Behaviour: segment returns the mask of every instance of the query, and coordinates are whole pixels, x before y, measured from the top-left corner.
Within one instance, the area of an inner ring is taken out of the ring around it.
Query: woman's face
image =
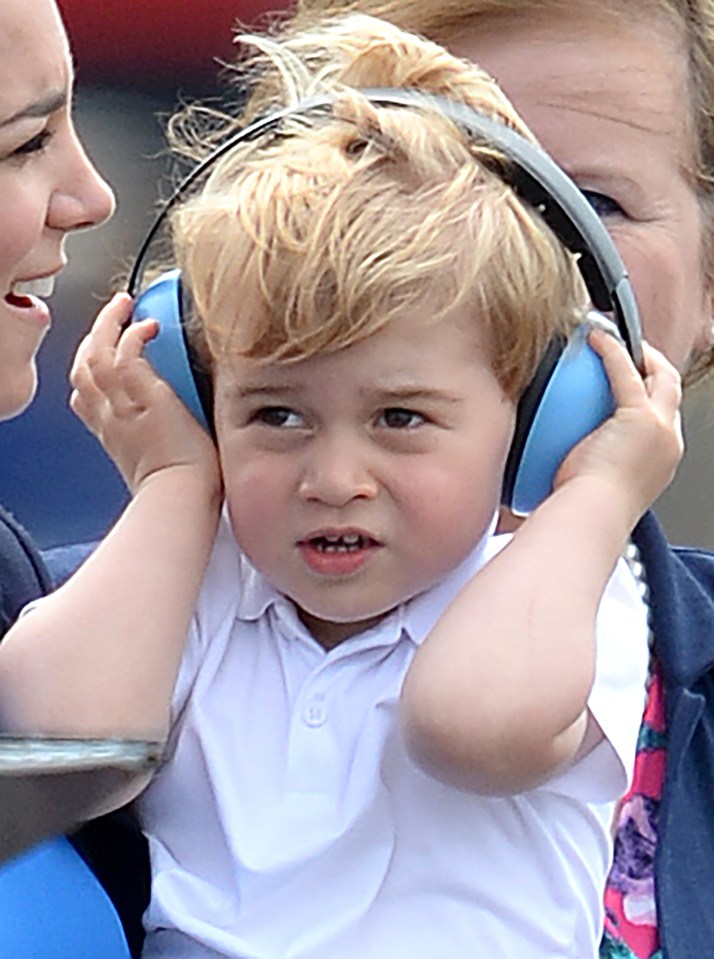
[[[712,292],[704,276],[700,207],[685,170],[693,150],[684,121],[688,101],[686,56],[666,25],[632,25],[586,12],[578,5],[577,17],[565,15],[506,19],[478,25],[448,45],[456,53],[479,63],[497,79],[547,151],[570,174],[604,220],[626,264],[637,297],[646,337],[684,373],[693,355],[710,347],[712,336]]]
[[[112,214],[114,202],[111,190],[94,169],[79,142],[71,117],[73,73],[66,36],[53,0],[1,0],[0,11],[0,297],[0,420],[17,414],[33,399],[36,383],[35,356],[51,322],[48,307],[26,284],[43,279],[39,287],[40,297],[51,291],[52,279],[65,266],[64,239],[69,232],[101,223]]]

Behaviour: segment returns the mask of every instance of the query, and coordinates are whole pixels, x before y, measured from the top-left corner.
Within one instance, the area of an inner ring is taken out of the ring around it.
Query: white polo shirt
[[[537,789],[511,798],[487,798],[450,788],[422,773],[407,757],[396,722],[399,692],[413,653],[458,589],[507,541],[507,537],[488,538],[443,584],[394,611],[376,627],[326,653],[301,624],[291,603],[273,589],[239,551],[226,524],[221,525],[175,692],[172,756],[139,801],[139,812],[150,843],[153,876],[152,901],[146,915],[145,959],[547,959],[596,957],[602,919],[602,891],[611,856],[610,824],[614,803],[628,784],[643,707],[647,657],[646,612],[628,568],[621,562],[611,581],[599,613],[597,674],[589,706],[607,738],[585,759]]]

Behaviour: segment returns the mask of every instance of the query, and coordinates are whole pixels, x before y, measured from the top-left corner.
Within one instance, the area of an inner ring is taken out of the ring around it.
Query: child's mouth
[[[346,533],[338,535],[322,534],[300,541],[299,547],[304,561],[313,572],[326,576],[339,577],[354,573],[370,560],[381,544],[371,537],[357,533]]]
[[[377,544],[372,539],[356,534],[349,534],[342,536],[320,536],[312,538],[308,541],[310,546],[319,552],[326,553],[335,552],[344,553],[355,552]]]

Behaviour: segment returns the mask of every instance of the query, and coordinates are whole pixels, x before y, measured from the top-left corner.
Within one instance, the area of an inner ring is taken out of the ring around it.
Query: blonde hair
[[[656,29],[657,21],[669,30],[681,46],[682,62],[687,69],[689,101],[684,117],[685,127],[691,138],[691,157],[684,157],[692,183],[700,203],[703,235],[703,270],[707,286],[714,289],[714,0],[297,0],[294,15],[287,29],[302,30],[319,16],[341,14],[348,10],[359,11],[388,20],[403,28],[425,36],[447,47],[466,29],[472,29],[482,23],[540,15],[574,14],[580,8],[627,23],[643,24],[646,30]],[[714,346],[694,359],[686,378],[688,383],[695,382],[714,368]]]
[[[229,150],[214,166],[199,193],[181,205],[173,219],[175,251],[199,316],[199,334],[213,362],[234,353],[268,362],[290,362],[347,347],[379,331],[395,316],[418,312],[435,323],[464,304],[473,312],[476,341],[487,346],[495,375],[508,396],[518,398],[553,334],[569,332],[582,319],[587,297],[573,256],[564,249],[536,211],[522,202],[500,176],[508,162],[493,148],[473,142],[462,130],[433,109],[378,106],[359,92],[366,85],[410,87],[463,102],[531,136],[495,82],[476,66],[457,59],[433,43],[366,15],[343,16],[290,37],[244,36],[259,51],[250,63],[260,67],[263,108],[289,105],[320,92],[334,97],[331,110],[307,112],[281,123],[278,131]]]

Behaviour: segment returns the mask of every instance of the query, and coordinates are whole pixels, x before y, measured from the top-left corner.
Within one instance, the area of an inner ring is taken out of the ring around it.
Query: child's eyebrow
[[[299,387],[293,384],[279,383],[273,384],[237,385],[231,387],[229,393],[231,398],[237,400],[249,400],[253,399],[274,396],[277,394],[284,395],[294,395],[300,391]]]
[[[423,387],[388,387],[378,387],[374,392],[386,399],[408,402],[445,402],[451,404],[457,404],[461,398],[457,395],[446,390]]]
[[[383,403],[406,402],[416,403],[423,402],[458,404],[462,398],[455,393],[442,389],[418,386],[395,386],[376,384],[360,391],[365,398],[377,398]],[[304,391],[304,386],[292,383],[278,382],[274,384],[256,384],[236,385],[230,388],[230,398],[239,401],[262,399],[268,397],[294,396]]]

